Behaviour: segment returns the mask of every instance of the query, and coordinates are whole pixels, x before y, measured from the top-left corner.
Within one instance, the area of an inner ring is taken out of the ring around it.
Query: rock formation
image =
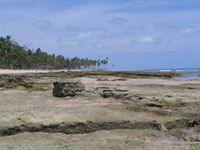
[[[69,81],[58,82],[54,82],[53,95],[56,97],[62,97],[71,96],[71,97],[75,96],[79,93],[84,91],[85,90],[85,86],[79,81],[75,80],[67,80]]]
[[[128,90],[124,90],[110,89],[107,89],[103,90],[102,94],[101,94],[103,98],[110,98],[110,97],[118,99],[122,99],[127,97],[128,95]]]
[[[21,78],[23,77],[19,77],[5,76],[0,76],[0,88],[17,88],[19,86],[24,86],[26,88],[32,88],[32,85],[26,82]]]

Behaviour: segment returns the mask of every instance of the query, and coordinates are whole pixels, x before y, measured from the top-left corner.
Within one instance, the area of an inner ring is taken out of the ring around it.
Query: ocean
[[[174,68],[172,69],[150,69],[144,70],[142,71],[155,72],[182,72],[185,73],[183,72],[188,73],[186,72],[191,73],[198,73],[199,72],[200,74],[200,68]]]
[[[183,80],[181,81],[187,80],[191,80],[200,79],[200,68],[177,68],[173,69],[153,69],[145,70],[143,71],[156,72],[175,72],[184,73],[181,77],[173,78],[173,80]]]

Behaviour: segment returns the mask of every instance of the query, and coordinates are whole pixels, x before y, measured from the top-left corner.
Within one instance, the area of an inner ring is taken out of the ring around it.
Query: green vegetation
[[[103,60],[96,60],[85,58],[81,58],[75,57],[71,59],[65,57],[61,55],[57,56],[54,54],[51,55],[44,52],[39,48],[35,50],[28,49],[27,47],[19,45],[18,43],[12,40],[10,36],[5,36],[7,37],[0,37],[0,68],[19,69],[33,69],[37,68],[42,65],[45,66],[53,66],[57,69],[67,68],[68,69],[76,69],[85,68],[83,69],[92,68],[97,68],[108,63],[108,58],[107,58]]]

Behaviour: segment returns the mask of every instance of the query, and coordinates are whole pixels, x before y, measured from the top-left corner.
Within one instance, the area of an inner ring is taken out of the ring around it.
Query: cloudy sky
[[[61,54],[67,57],[72,57],[76,56],[80,57],[101,58],[109,57],[111,64],[115,64],[116,69],[127,69],[131,70],[140,69],[171,68],[200,67],[200,0],[0,0],[0,36],[10,35],[21,44],[34,49],[40,47],[45,51],[50,53]]]

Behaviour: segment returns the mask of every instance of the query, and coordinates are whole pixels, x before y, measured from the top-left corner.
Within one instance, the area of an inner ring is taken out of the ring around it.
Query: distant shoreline
[[[66,75],[71,76],[79,77],[88,76],[92,76],[96,75],[103,76],[116,76],[120,77],[139,78],[170,78],[179,77],[183,75],[182,73],[164,72],[154,72],[136,71],[126,71],[114,70],[116,71],[110,70],[84,70],[76,69],[78,70],[73,69],[73,70],[68,69],[50,70],[39,70],[33,69],[35,70],[30,70],[22,69],[24,70],[18,69],[14,70],[10,69],[0,69],[0,75],[13,75],[32,74],[37,74],[50,73],[53,75],[61,73],[66,73]]]
[[[87,71],[91,72],[95,71],[96,72],[100,71],[99,72],[103,71],[101,72],[139,72],[154,73],[158,72],[163,73],[171,73],[169,72],[174,73],[172,72],[177,73],[188,73],[186,72],[179,72],[172,70],[174,71],[170,70],[166,71],[160,70],[115,70],[109,69],[111,70],[107,69],[106,70],[102,69],[87,69],[89,70],[85,69],[43,69],[45,70],[41,69],[1,69],[0,67],[0,74],[13,74],[17,73],[15,74],[31,73],[41,73],[58,72],[87,72]],[[188,72],[189,74],[189,71]]]
[[[178,73],[182,74],[193,73],[200,73],[200,69],[193,69],[195,68],[187,69],[160,69],[138,70],[119,70],[105,69],[107,70],[101,69],[43,69],[45,70],[41,69],[1,69],[0,67],[0,74],[17,74],[34,73],[41,73],[58,72],[77,72],[98,71],[119,72],[139,72],[154,73],[158,72],[163,73]]]
[[[65,69],[59,70],[38,70],[24,69],[0,69],[0,74],[19,74],[34,73],[44,73],[55,72],[59,72],[64,71],[65,72],[70,71]]]

